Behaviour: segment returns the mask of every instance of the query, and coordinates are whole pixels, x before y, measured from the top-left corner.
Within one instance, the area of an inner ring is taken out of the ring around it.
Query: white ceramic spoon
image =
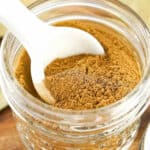
[[[56,58],[63,58],[68,56],[80,54],[84,53],[95,54],[104,54],[104,50],[98,41],[92,36],[84,31],[78,29],[67,27],[56,27],[50,26],[40,20],[33,14],[18,0],[0,0],[0,21],[16,36],[27,50],[30,56],[31,60],[31,72],[33,83],[36,89],[39,94],[46,102],[50,103],[54,103],[55,101],[51,96],[50,92],[46,88],[43,83],[44,77],[44,70],[46,66]]]

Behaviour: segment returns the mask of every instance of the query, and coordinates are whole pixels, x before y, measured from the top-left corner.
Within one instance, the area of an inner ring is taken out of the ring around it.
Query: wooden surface
[[[19,137],[15,128],[15,123],[12,116],[11,112],[9,108],[8,108],[1,112],[0,113],[0,150],[25,150],[25,148],[21,142]],[[150,120],[150,107],[143,116],[142,118],[142,122],[141,127],[139,131],[139,133],[136,140],[133,145],[131,149],[129,150],[138,150],[138,147],[140,142],[141,136],[142,136],[147,124]]]
[[[23,145],[20,140],[15,127],[15,123],[12,116],[11,112],[9,108],[6,109],[1,112],[0,113],[0,150],[25,150],[25,149]]]

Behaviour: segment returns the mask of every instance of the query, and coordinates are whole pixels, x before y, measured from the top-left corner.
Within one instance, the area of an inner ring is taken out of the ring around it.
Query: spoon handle
[[[33,46],[38,44],[36,43],[41,41],[41,38],[44,33],[44,28],[43,25],[45,24],[32,13],[18,0],[0,0],[0,22],[1,22],[14,34],[27,49],[30,49],[31,44],[29,43],[32,43],[32,47]],[[41,35],[39,37],[37,34],[37,33]],[[32,48],[33,50],[33,47]]]

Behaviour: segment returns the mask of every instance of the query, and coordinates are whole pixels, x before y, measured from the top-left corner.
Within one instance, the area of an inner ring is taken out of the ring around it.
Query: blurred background
[[[150,0],[119,0],[122,2],[126,4],[130,7],[132,8],[142,17],[149,27],[150,27]]]

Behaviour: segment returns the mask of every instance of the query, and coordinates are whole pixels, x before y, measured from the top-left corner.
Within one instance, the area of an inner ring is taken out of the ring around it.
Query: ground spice
[[[137,57],[135,54],[135,50],[131,44],[120,34],[116,32],[110,28],[100,24],[93,22],[87,21],[76,20],[72,21],[68,21],[59,23],[56,25],[65,26],[70,26],[79,28],[84,30],[90,33],[96,37],[100,41],[104,48],[106,53],[107,54],[103,56],[83,55],[74,56],[62,59],[57,59],[46,67],[45,72],[45,85],[50,91],[52,95],[57,101],[53,106],[65,109],[72,109],[77,110],[90,109],[102,107],[113,103],[119,100],[127,94],[137,85],[140,80],[141,76],[141,72],[139,66],[137,62]],[[23,52],[19,60],[15,73],[16,77],[25,89],[35,96],[38,96],[33,86],[30,73],[29,71],[30,67],[30,61],[29,57],[26,52]],[[27,62],[24,64],[22,63]]]

